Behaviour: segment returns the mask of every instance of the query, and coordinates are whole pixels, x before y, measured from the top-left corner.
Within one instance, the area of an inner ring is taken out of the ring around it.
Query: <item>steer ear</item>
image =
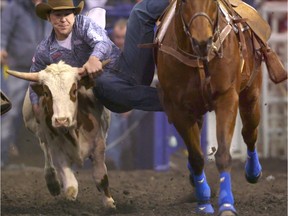
[[[29,81],[38,82],[39,80],[39,73],[37,72],[29,73],[31,72],[20,72],[11,70],[7,70],[7,73],[15,77]]]
[[[44,92],[43,85],[35,83],[31,83],[30,86],[32,89],[39,97],[44,95]]]
[[[85,87],[85,89],[87,89],[91,88],[95,86],[94,79],[93,79],[88,76],[86,76],[82,77],[79,81],[80,85]]]

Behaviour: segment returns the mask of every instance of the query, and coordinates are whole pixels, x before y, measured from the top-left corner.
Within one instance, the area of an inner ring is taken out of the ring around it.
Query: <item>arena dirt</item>
[[[117,206],[117,210],[107,210],[102,207],[101,197],[92,180],[91,171],[89,168],[81,169],[77,169],[76,176],[79,182],[79,192],[77,201],[73,202],[65,200],[63,195],[56,197],[52,197],[49,193],[44,180],[43,165],[42,153],[40,151],[27,156],[19,157],[15,163],[26,165],[11,167],[1,171],[1,216],[17,215],[26,216],[30,215],[85,216],[106,216],[110,215],[117,216],[187,216],[196,215],[193,211],[196,204],[193,194],[193,189],[190,185],[188,178],[188,173],[186,167],[186,158],[182,152],[177,152],[171,159],[171,168],[167,171],[158,172],[151,170],[141,170],[123,171],[109,170],[109,175],[111,191]],[[244,162],[239,160],[233,160],[232,183],[235,201],[235,207],[241,216],[287,216],[287,160],[267,159],[262,161],[263,174],[259,183],[252,185],[247,183],[244,176]],[[217,209],[218,174],[213,161],[208,161],[206,165],[206,173],[212,192],[212,203]]]

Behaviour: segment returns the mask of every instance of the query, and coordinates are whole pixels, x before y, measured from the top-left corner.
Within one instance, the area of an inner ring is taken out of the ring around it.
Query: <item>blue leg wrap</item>
[[[206,177],[204,172],[202,172],[202,174],[198,176],[196,175],[194,175],[194,181],[195,185],[196,195],[198,201],[201,202],[209,201],[211,196],[211,193],[210,188],[207,182]]]
[[[196,197],[198,201],[198,205],[196,209],[197,214],[198,213],[213,214],[214,212],[214,210],[211,204],[210,203],[211,191],[206,179],[205,173],[203,171],[202,174],[198,176],[194,174],[194,181],[195,187]]]
[[[234,204],[234,200],[233,195],[231,189],[231,180],[230,173],[226,172],[222,172],[220,175],[220,192],[219,196],[218,205],[220,206],[225,203]]]
[[[219,207],[219,211],[220,213],[224,211],[231,211],[236,214],[237,214],[235,209],[233,205],[234,205],[234,200],[231,188],[231,178],[230,173],[226,172],[222,172],[220,175],[220,190],[218,202]]]
[[[210,203],[211,191],[206,179],[205,173],[203,172],[199,175],[195,175],[193,170],[189,162],[187,166],[190,172],[190,179],[191,183],[195,188],[196,197],[198,202],[198,204],[196,208],[196,212],[198,213],[213,214],[214,212],[214,210],[211,204]]]
[[[257,182],[260,177],[262,172],[262,168],[259,162],[259,160],[258,155],[256,150],[252,152],[251,153],[248,149],[247,151],[247,156],[248,154],[247,160],[245,166],[245,171],[246,175],[245,175],[248,182],[251,183],[257,183]]]

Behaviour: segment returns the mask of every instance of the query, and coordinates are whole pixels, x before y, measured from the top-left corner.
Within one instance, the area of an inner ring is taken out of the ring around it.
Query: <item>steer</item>
[[[92,162],[93,166],[93,176],[97,189],[102,192],[104,206],[110,208],[115,208],[114,201],[110,194],[109,185],[105,160],[106,137],[110,121],[110,111],[105,108],[94,96],[91,88],[93,83],[88,76],[81,79],[77,72],[78,70],[61,61],[58,63],[47,66],[46,69],[36,73],[27,73],[12,71],[9,70],[8,73],[19,78],[35,82],[31,85],[33,89],[39,97],[40,113],[36,118],[33,111],[28,92],[26,94],[23,107],[23,116],[26,127],[38,137],[41,147],[44,152],[45,160],[45,168],[44,168],[46,184],[51,195],[55,196],[60,194],[62,188],[64,192],[65,196],[68,200],[75,200],[78,193],[78,183],[71,167],[75,164],[81,166],[85,160],[89,158]]]

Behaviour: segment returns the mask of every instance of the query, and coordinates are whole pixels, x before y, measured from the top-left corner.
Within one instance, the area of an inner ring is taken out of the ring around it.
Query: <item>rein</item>
[[[160,51],[172,56],[178,60],[182,63],[190,67],[202,68],[217,55],[221,59],[223,56],[223,48],[222,44],[233,28],[233,27],[229,22],[221,31],[219,24],[220,17],[219,12],[220,14],[220,8],[217,0],[217,21],[215,25],[213,25],[213,21],[211,19],[206,13],[202,12],[197,13],[190,18],[188,25],[183,16],[182,9],[182,4],[181,2],[180,9],[175,13],[180,14],[182,25],[183,23],[183,29],[185,33],[188,37],[193,51],[195,50],[193,43],[193,39],[192,36],[188,30],[193,20],[197,17],[202,16],[206,18],[213,27],[213,31],[214,33],[210,48],[207,53],[204,57],[198,54],[193,54],[186,51],[177,46],[177,50],[162,43],[162,38],[160,38],[156,42]],[[209,74],[208,71],[204,73]]]
[[[190,19],[188,23],[186,22],[184,17],[183,16],[183,8],[182,1],[180,1],[179,9],[177,13],[178,14],[180,15],[181,20],[183,28],[184,31],[189,40],[193,53],[186,52],[186,51],[177,46],[177,49],[182,53],[187,56],[197,59],[197,61],[202,61],[205,65],[212,59],[211,56],[212,53],[217,54],[220,58],[223,57],[223,50],[221,36],[219,24],[219,6],[218,1],[216,1],[217,9],[216,22],[214,23],[207,13],[203,12],[198,12],[193,15]],[[189,30],[190,27],[192,23],[195,19],[200,17],[204,17],[203,18],[207,19],[210,25],[213,30],[213,35],[212,39],[208,41],[207,48],[207,53],[204,57],[201,53],[199,49],[199,45],[195,43],[194,39]],[[215,44],[213,41],[217,40],[218,39],[220,40],[220,44],[218,43],[219,47],[215,46]],[[220,50],[220,52],[217,51]]]
[[[159,45],[158,50],[172,56],[178,60],[182,63],[190,67],[198,68],[200,78],[201,86],[201,92],[205,107],[209,111],[213,110],[212,98],[212,94],[210,82],[210,75],[208,67],[208,63],[216,56],[222,59],[223,55],[223,42],[230,33],[232,29],[232,27],[228,22],[221,32],[219,22],[220,24],[220,9],[218,1],[216,1],[217,12],[216,16],[216,20],[215,24],[206,12],[200,12],[196,13],[190,18],[189,22],[186,22],[183,13],[183,6],[181,0],[178,11],[175,11],[180,17],[183,29],[186,36],[188,37],[190,45],[191,45],[192,53],[181,49],[177,42],[177,49],[173,48],[161,43],[163,41],[156,41]],[[206,45],[207,49],[205,55],[201,54],[201,53],[190,32],[189,29],[195,19],[200,17],[207,19],[213,31],[213,35]]]

